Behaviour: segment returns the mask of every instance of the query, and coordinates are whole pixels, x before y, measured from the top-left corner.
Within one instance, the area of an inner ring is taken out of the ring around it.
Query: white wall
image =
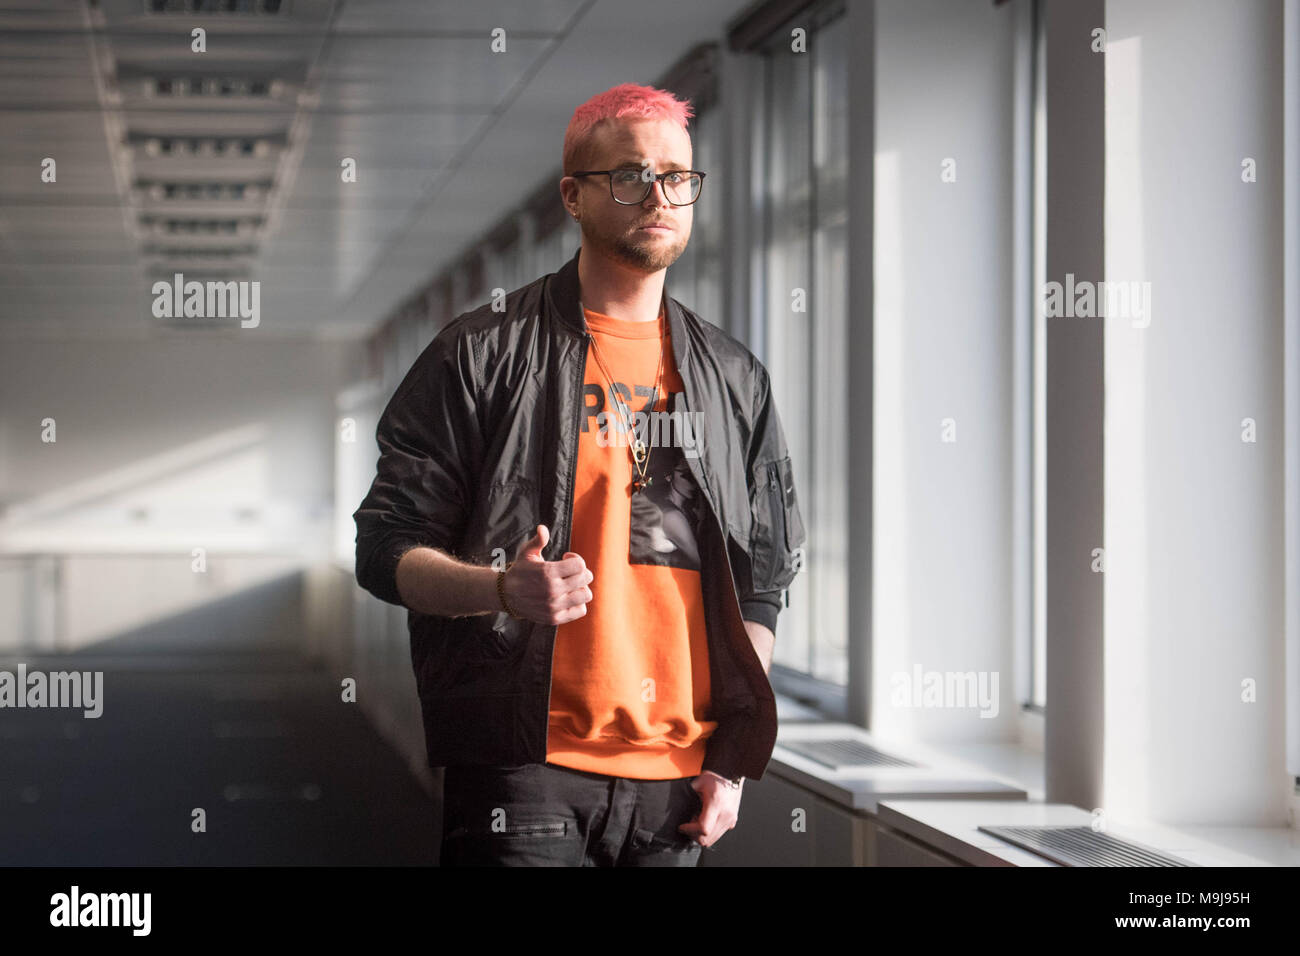
[[[0,500],[7,508],[0,522],[0,550],[110,549],[192,546],[293,549],[303,544],[316,548],[314,525],[328,526],[333,484],[335,395],[351,375],[347,360],[359,350],[347,344],[258,339],[254,336],[214,339],[201,333],[132,340],[6,340],[0,353]],[[55,419],[57,442],[43,443],[41,421]],[[143,520],[133,520],[129,509],[145,509]],[[241,507],[256,512],[239,517]]]
[[[8,557],[0,568],[5,591],[13,596],[0,614],[0,648],[71,649],[184,614],[280,576],[293,567],[330,559],[337,393],[350,376],[359,348],[343,343],[260,339],[252,332],[232,338],[177,334],[131,339],[5,339],[0,355],[0,554],[64,555],[56,558]],[[204,548],[208,569],[202,576],[192,572],[193,548]],[[55,420],[56,442],[41,441],[44,418]]]
[[[1012,403],[1013,11],[987,3],[955,4],[938,0],[887,0],[876,4],[874,392],[874,582],[871,728],[883,734],[940,740],[1014,738],[1018,728],[1012,664]],[[924,671],[983,672],[998,676],[998,716],[982,719],[975,709],[894,707],[895,673],[911,674],[918,663]],[[956,161],[956,182],[941,181],[941,163],[949,157]],[[955,420],[956,442],[941,441],[941,421]]]
[[[1170,823],[1277,825],[1285,822],[1283,631],[1284,572],[1283,529],[1282,5],[1274,0],[1109,0],[1106,5],[1106,278],[1151,281],[1151,325],[1106,319],[1105,543],[1105,809],[1112,815]],[[1258,182],[1243,183],[1241,162],[1256,160]],[[1256,421],[1257,441],[1242,442],[1244,418]],[[1244,703],[1242,681],[1255,681],[1257,702]]]

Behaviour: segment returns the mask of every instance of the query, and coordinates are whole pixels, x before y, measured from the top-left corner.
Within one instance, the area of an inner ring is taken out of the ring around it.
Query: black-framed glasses
[[[634,205],[642,203],[651,192],[653,182],[659,182],[665,196],[672,205],[683,206],[692,204],[699,198],[705,173],[701,171],[687,170],[669,170],[654,176],[647,176],[643,170],[629,167],[611,170],[578,171],[570,174],[575,177],[594,175],[608,175],[612,199],[621,204]]]

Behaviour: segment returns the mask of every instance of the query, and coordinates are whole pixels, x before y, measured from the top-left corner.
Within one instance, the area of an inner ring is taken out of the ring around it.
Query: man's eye
[[[614,180],[616,184],[628,185],[638,182],[640,178],[640,173],[635,170],[622,170],[614,173]]]

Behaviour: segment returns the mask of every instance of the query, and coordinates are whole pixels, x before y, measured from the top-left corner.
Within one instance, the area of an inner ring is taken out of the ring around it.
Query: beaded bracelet
[[[510,562],[503,571],[498,571],[496,584],[497,590],[502,607],[513,619],[522,619],[521,615],[517,614],[510,606],[507,601],[504,588],[505,574],[514,563]]]

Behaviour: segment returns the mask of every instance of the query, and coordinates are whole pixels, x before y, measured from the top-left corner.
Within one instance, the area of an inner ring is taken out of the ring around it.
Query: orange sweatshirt
[[[553,660],[547,762],[581,770],[640,779],[667,779],[698,775],[715,721],[709,720],[710,676],[697,542],[706,504],[686,469],[681,448],[669,438],[670,430],[647,427],[641,435],[649,446],[648,487],[632,496],[633,462],[611,395],[620,393],[632,413],[654,411],[666,411],[668,393],[682,390],[661,308],[659,322],[632,322],[586,310],[586,319],[597,345],[588,347],[585,382],[586,410],[580,431],[570,550],[582,556],[594,575],[586,615],[558,627]],[[653,386],[662,343],[662,370],[657,389]]]

